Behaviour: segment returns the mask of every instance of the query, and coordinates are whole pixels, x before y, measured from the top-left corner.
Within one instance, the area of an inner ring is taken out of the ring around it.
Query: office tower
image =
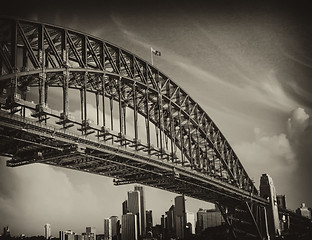
[[[119,221],[117,216],[112,216],[110,217],[112,229],[111,233],[112,231],[112,239],[115,240],[116,240],[118,235],[119,235],[120,231],[119,230],[120,226],[119,225]]]
[[[200,208],[197,213],[196,232],[196,234],[198,234],[210,227],[213,227],[220,226],[225,223],[221,213],[217,208],[213,209],[202,209]]]
[[[175,238],[176,232],[175,226],[175,222],[174,211],[175,207],[173,204],[166,213],[166,225],[167,233],[169,238]]]
[[[128,212],[128,203],[126,199],[122,204],[122,215],[126,215]]]
[[[150,232],[152,230],[153,224],[152,210],[146,210],[146,232]]]
[[[131,213],[132,213],[137,216],[136,221],[137,219],[137,232],[140,237],[142,233],[141,228],[141,221],[142,223],[141,216],[141,204],[140,191],[134,190],[136,191],[129,191],[128,194],[128,212]]]
[[[96,240],[96,228],[94,227],[86,227],[86,236],[88,240]]]
[[[270,204],[270,205],[266,210],[268,229],[269,235],[271,236],[280,235],[281,232],[280,227],[279,215],[278,210],[276,192],[273,182],[272,178],[267,174],[262,174],[260,181],[260,196],[264,198],[269,200]]]
[[[195,217],[194,213],[190,212],[186,212],[186,228],[188,229],[188,233],[191,234],[195,234]]]
[[[138,230],[137,221],[137,215],[132,213],[127,213],[126,215],[122,215],[122,229],[121,240],[138,240],[138,235],[137,228]]]
[[[140,206],[141,222],[140,221],[141,234],[143,236],[145,236],[146,232],[146,214],[145,205],[144,190],[143,186],[135,186],[134,189],[135,191],[139,191],[140,193]]]
[[[111,219],[107,218],[108,219],[104,219],[104,240],[112,240],[112,224]]]
[[[185,235],[186,221],[185,201],[184,195],[180,196],[177,196],[175,199],[175,206],[174,213],[175,219],[176,237],[178,239],[183,239]]]
[[[286,209],[286,199],[285,195],[277,195],[277,203],[278,207],[285,209]]]
[[[45,239],[49,239],[51,236],[51,228],[50,223],[49,225],[48,223],[44,225],[44,233]]]
[[[68,230],[64,231],[59,231],[59,240],[74,240],[75,234],[72,230]]]
[[[305,206],[305,203],[302,203],[300,209],[299,207],[296,211],[296,213],[304,217],[311,219],[311,213],[309,209]]]

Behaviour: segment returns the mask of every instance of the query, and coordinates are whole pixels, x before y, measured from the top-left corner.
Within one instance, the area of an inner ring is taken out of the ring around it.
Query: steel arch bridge
[[[263,220],[263,215],[269,204],[267,200],[260,197],[256,188],[225,137],[203,109],[182,89],[170,78],[153,66],[131,52],[96,37],[67,28],[36,22],[6,18],[0,18],[0,154],[11,158],[6,164],[12,167],[35,163],[43,163],[111,177],[116,185],[131,183],[138,183],[185,195],[217,204],[230,228],[234,237],[238,239],[263,238],[267,236],[267,230]]]

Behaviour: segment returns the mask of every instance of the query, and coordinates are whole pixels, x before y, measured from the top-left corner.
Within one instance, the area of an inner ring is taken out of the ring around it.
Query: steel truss
[[[0,18],[0,154],[12,157],[6,164],[12,167],[33,163],[44,163],[112,177],[116,185],[132,183],[139,183],[186,195],[206,201],[217,203],[227,222],[232,228],[233,236],[240,239],[247,239],[251,237],[262,239],[264,235],[261,224],[262,210],[269,203],[258,196],[258,191],[225,137],[203,109],[181,88],[166,75],[136,55],[124,49],[93,36],[58,26],[23,20]],[[72,120],[70,112],[70,89],[75,89],[80,94],[75,98],[80,98],[80,120]],[[48,104],[56,99],[50,99],[49,91],[52,88],[60,88],[62,95],[62,110],[50,109]],[[88,98],[91,94],[95,97],[96,123],[91,123],[88,114]],[[30,87],[38,90],[38,102],[27,101]],[[129,110],[133,114],[129,130]],[[32,110],[32,118],[28,118],[26,111]],[[74,131],[75,126],[79,128],[80,134]],[[53,124],[49,123],[50,119],[57,119]]]

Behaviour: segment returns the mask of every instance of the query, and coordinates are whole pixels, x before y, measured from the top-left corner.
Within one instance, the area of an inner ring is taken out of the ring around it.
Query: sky
[[[0,14],[64,26],[96,36],[124,48],[150,62],[150,46],[162,53],[161,57],[154,57],[154,65],[180,86],[194,99],[198,102],[216,124],[230,143],[246,170],[258,187],[261,174],[266,173],[272,177],[278,194],[286,195],[287,207],[294,210],[303,202],[312,208],[312,193],[310,189],[312,162],[312,58],[311,47],[312,19],[304,2],[294,4],[268,1],[234,1],[221,1],[217,3],[202,1],[145,1],[135,0],[130,2],[120,1],[98,4],[92,1],[85,3],[76,3],[69,1],[65,5],[53,0],[48,6],[34,1],[11,1],[6,7],[0,9]],[[99,233],[103,232],[103,219],[114,215],[121,216],[121,204],[126,198],[127,191],[132,190],[134,185],[113,186],[112,179],[60,168],[37,164],[15,168],[7,168],[5,164],[6,158],[0,158],[0,228],[9,225],[13,234],[17,235],[23,233],[30,235],[43,234],[43,224],[51,223],[53,236],[60,230],[71,229],[79,233],[84,232],[86,226],[95,226]],[[146,207],[153,210],[154,221],[159,223],[160,216],[169,209],[176,195],[151,188],[146,188]],[[199,207],[208,208],[212,205],[187,198],[187,208],[195,213]]]

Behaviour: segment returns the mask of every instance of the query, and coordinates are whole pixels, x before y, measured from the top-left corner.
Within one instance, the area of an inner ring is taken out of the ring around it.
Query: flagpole
[[[151,62],[153,66],[153,57],[152,46],[150,50],[151,54]]]

